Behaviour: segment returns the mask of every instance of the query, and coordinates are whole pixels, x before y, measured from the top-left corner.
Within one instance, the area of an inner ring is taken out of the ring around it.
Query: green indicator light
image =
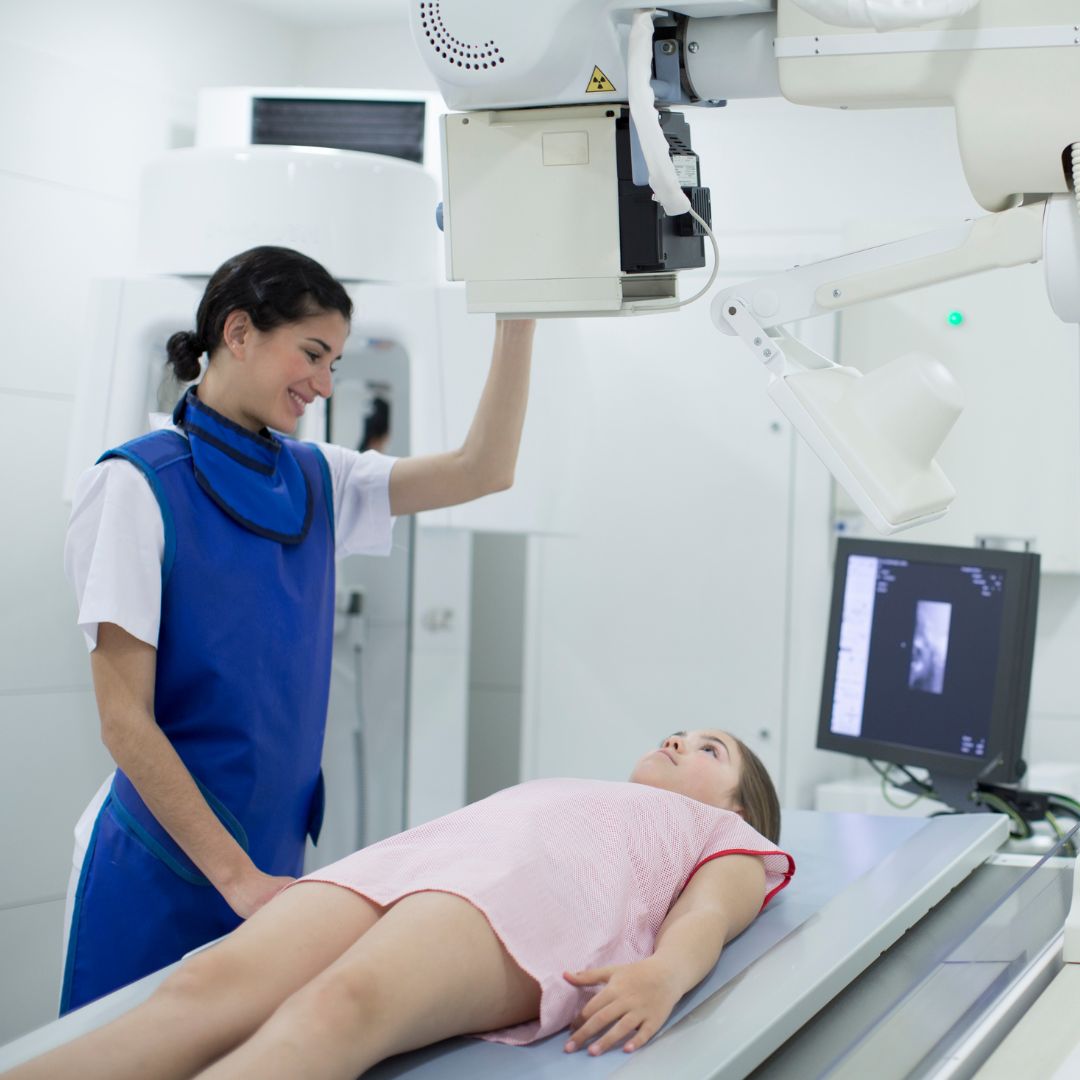
[[[960,326],[964,321],[964,316],[961,311],[953,310],[948,314],[947,319],[948,323],[953,326]]]

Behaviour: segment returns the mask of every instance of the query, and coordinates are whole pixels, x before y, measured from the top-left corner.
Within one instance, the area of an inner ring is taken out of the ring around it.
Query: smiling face
[[[644,784],[687,796],[712,806],[741,813],[742,809],[736,799],[742,776],[742,755],[736,740],[724,731],[706,729],[688,732],[677,732],[667,737],[659,748],[643,756],[634,767],[629,781]]]
[[[292,435],[305,410],[317,397],[328,398],[333,390],[333,365],[341,356],[349,331],[349,322],[338,311],[320,312],[264,332],[256,329],[246,311],[236,310],[226,318],[221,346],[230,362],[226,385],[214,386],[219,396],[218,404],[206,402],[249,430],[256,431],[267,428]]]

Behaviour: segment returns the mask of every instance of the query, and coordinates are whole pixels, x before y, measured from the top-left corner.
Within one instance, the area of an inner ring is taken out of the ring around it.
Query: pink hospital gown
[[[384,907],[415,891],[443,891],[461,896],[480,910],[517,964],[541,985],[541,1006],[538,1020],[488,1033],[483,1037],[520,1046],[567,1027],[594,991],[576,988],[563,979],[563,972],[637,961],[651,955],[662,921],[695,871],[708,860],[725,854],[740,853],[762,855],[767,881],[766,903],[787,884],[794,872],[794,861],[732,812],[718,809],[688,797],[638,783],[558,779],[521,783],[453,813],[369,846],[300,880],[340,884]]]

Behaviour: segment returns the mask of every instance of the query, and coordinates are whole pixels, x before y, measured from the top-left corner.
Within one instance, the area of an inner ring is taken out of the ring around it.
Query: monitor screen
[[[1002,781],[1018,780],[1033,653],[1039,560],[1036,554],[896,542],[841,539],[838,546],[817,746],[900,764],[925,766],[941,772]]]

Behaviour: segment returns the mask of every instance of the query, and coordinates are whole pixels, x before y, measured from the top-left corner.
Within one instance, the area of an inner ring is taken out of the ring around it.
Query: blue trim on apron
[[[186,431],[195,475],[201,488],[225,512],[250,531],[285,544],[300,543],[307,536],[314,510],[314,501],[309,478],[294,456],[295,441],[288,444],[269,433],[256,433],[246,430],[201,402],[193,387],[179,402],[173,415],[174,423]]]
[[[210,887],[209,880],[197,872],[192,872],[175,860],[165,847],[159,843],[147,830],[143,828],[132,814],[126,809],[114,790],[110,795],[109,808],[121,826],[134,836],[148,851],[162,862],[179,877],[191,884],[201,887]]]

